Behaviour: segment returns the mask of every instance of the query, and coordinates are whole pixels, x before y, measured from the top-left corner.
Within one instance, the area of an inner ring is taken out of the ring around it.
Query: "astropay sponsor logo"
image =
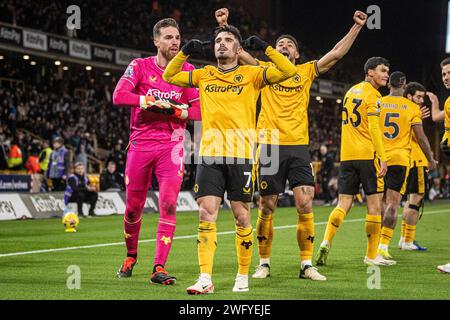
[[[3,26],[1,27],[0,28],[0,40],[2,40],[6,42],[10,42],[15,44],[20,45],[21,41],[21,37],[22,33],[21,33],[20,29],[18,29],[10,27]]]
[[[34,195],[30,196],[31,203],[33,204],[35,210],[40,213],[53,212],[62,212],[64,209],[64,202],[62,198],[57,198],[51,195],[45,196],[47,195],[41,195],[33,196]]]
[[[68,41],[67,41],[64,39],[57,38],[55,37],[49,36],[49,40],[48,47],[50,51],[60,52],[66,54],[67,54],[68,50]]]
[[[147,96],[156,96],[160,98],[166,99],[170,99],[177,100],[181,99],[182,93],[182,92],[173,91],[173,90],[169,92],[160,91],[159,89],[149,89],[147,93]]]
[[[77,41],[70,40],[69,51],[70,56],[72,56],[76,57],[90,60],[91,58],[91,48],[90,44]]]
[[[113,62],[114,55],[114,51],[110,49],[101,47],[93,46],[92,49],[93,47],[92,55],[94,59],[103,61],[112,62]]]
[[[98,200],[95,209],[95,213],[98,215],[125,214],[125,205],[119,194],[116,192],[103,192],[99,194]]]
[[[32,217],[22,201],[18,194],[2,194],[0,197],[0,220],[12,220],[26,218],[30,218]]]
[[[45,51],[47,51],[47,35],[41,33],[25,30],[23,32],[23,43],[24,47],[40,50]]]

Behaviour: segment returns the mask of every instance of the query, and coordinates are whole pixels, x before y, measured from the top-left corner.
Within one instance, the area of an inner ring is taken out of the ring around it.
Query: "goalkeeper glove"
[[[149,110],[156,113],[162,114],[171,115],[179,119],[186,119],[188,116],[187,105],[179,103],[174,100],[170,99],[166,99],[160,98],[156,96],[141,96],[140,100],[140,108],[143,110]]]
[[[265,52],[267,48],[269,45],[270,44],[266,42],[258,37],[254,35],[244,41],[244,47],[253,51],[261,51]]]
[[[448,156],[450,156],[450,146],[448,144],[449,140],[448,138],[444,140],[440,143],[440,148],[443,153]]]

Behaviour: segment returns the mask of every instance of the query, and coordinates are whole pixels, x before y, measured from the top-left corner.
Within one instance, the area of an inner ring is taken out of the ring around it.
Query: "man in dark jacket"
[[[98,199],[98,194],[96,191],[95,186],[89,184],[87,176],[85,174],[85,170],[84,166],[81,162],[75,163],[75,173],[69,177],[66,190],[64,196],[64,201],[66,208],[69,202],[73,202],[77,203],[78,212],[78,216],[81,217],[83,216],[83,212],[82,207],[83,203],[88,203],[90,206],[89,212],[89,216],[95,216],[94,210]]]
[[[100,190],[103,191],[107,190],[114,191],[118,191],[125,190],[124,179],[123,175],[120,173],[116,171],[116,163],[113,161],[109,161],[107,165],[107,168],[104,170],[100,176]]]

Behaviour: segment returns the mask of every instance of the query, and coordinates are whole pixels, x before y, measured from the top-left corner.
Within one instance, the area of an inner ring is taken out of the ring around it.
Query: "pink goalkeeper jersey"
[[[132,61],[127,68],[116,87],[116,91],[122,86],[133,88],[131,92],[136,95],[149,95],[173,99],[181,103],[190,104],[188,119],[200,120],[199,94],[197,88],[184,88],[170,84],[164,81],[162,77],[165,68],[159,66],[156,61],[156,56],[144,58],[139,58]],[[187,121],[178,119],[172,116],[159,114],[150,111],[142,110],[137,106],[131,108],[130,127],[130,142],[134,150],[150,151],[155,143],[167,143],[171,141],[174,130],[181,129],[185,129]],[[194,70],[194,66],[186,62],[181,70],[186,71]],[[125,85],[124,81],[130,83],[133,87]]]

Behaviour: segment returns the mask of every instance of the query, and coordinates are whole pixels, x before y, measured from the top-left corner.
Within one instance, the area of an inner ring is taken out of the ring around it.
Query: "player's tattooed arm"
[[[437,97],[434,93],[430,92],[425,93],[427,94],[432,104],[431,108],[432,118],[432,119],[434,122],[443,121],[445,117],[445,112],[439,108],[439,101]]]
[[[417,124],[412,126],[415,135],[417,139],[419,145],[422,150],[426,156],[426,157],[428,161],[428,169],[431,170],[435,170],[438,162],[434,159],[434,156],[429,143],[428,139],[425,134],[423,130],[423,126],[419,124]]]
[[[357,37],[362,28],[365,24],[367,20],[367,14],[361,11],[356,11],[353,16],[354,24],[350,30],[335,46],[335,47],[319,60],[317,64],[318,68],[320,74],[324,73],[332,67],[341,59],[345,56],[350,49]]]

